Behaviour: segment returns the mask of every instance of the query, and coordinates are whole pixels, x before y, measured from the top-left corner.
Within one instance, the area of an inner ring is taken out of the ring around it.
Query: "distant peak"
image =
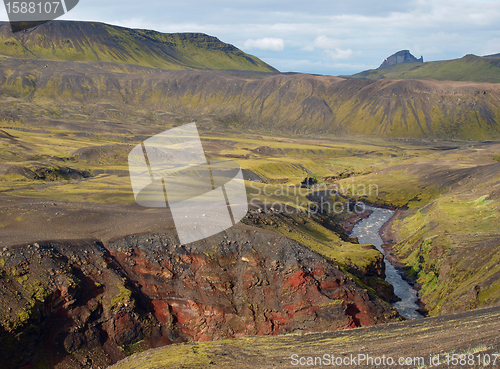
[[[403,63],[423,63],[423,56],[422,56],[418,59],[412,55],[409,51],[410,50],[401,50],[385,59],[383,63],[381,64],[379,68],[384,68]]]

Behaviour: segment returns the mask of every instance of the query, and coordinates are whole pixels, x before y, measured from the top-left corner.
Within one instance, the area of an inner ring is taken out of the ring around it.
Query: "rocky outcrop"
[[[9,367],[17,367],[27,363],[44,361],[52,367],[67,365],[77,368],[90,365],[103,367],[124,357],[135,350],[190,340],[204,341],[246,335],[271,335],[297,331],[330,331],[369,325],[399,319],[396,310],[359,287],[336,267],[298,243],[273,233],[238,225],[229,231],[183,247],[169,234],[132,235],[103,245],[95,241],[63,243],[49,242],[3,249],[0,258],[2,303],[0,307],[2,322],[0,353]]]
[[[409,51],[410,50],[402,50],[398,52],[385,59],[383,63],[381,64],[379,68],[384,68],[392,66],[403,63],[423,63],[423,56],[422,56],[418,59],[412,55]]]

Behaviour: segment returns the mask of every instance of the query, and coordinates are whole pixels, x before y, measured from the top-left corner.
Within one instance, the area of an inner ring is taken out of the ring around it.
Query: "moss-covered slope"
[[[54,60],[95,62],[96,61],[121,63],[168,69],[216,69],[225,70],[229,69],[268,72],[278,72],[273,68],[255,57],[247,54],[233,46],[222,42],[215,37],[199,33],[183,33],[167,34],[149,30],[131,29],[95,22],[63,21],[53,21],[16,34],[12,33],[9,23],[0,22],[0,54],[22,58]]]
[[[211,342],[181,344],[147,351],[130,357],[110,367],[114,369],[193,368],[269,368],[325,367],[359,368],[374,367],[448,368],[454,359],[465,361],[470,357],[490,358],[491,363],[498,352],[498,341],[499,311],[498,307],[451,316],[419,320],[333,333],[324,333],[301,335],[294,334],[270,337],[245,337],[240,339]],[[382,354],[386,363],[393,359],[394,365],[376,365],[376,359],[382,360]],[[405,365],[398,365],[400,358]],[[460,367],[474,367],[465,364]],[[352,365],[341,365],[347,363]]]

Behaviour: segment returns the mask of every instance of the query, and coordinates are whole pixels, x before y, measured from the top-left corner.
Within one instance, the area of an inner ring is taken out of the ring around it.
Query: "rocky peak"
[[[423,56],[422,56],[418,59],[412,55],[409,51],[410,50],[402,50],[385,59],[383,63],[381,64],[379,68],[384,68],[403,63],[423,63]]]

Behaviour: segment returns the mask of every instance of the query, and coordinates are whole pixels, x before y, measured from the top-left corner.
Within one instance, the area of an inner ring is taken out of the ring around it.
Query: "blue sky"
[[[75,9],[59,19],[97,21],[133,28],[151,29],[163,32],[200,32],[210,34],[264,60],[283,72],[291,71],[335,75],[350,74],[367,69],[378,67],[385,58],[397,51],[407,49],[418,58],[423,55],[425,61],[459,58],[469,53],[480,55],[500,53],[500,1],[460,0],[401,0],[397,1],[375,0],[328,1],[258,0],[249,1],[227,0],[203,1],[197,0],[171,1],[81,0]],[[7,20],[5,8],[1,8],[0,19]]]

